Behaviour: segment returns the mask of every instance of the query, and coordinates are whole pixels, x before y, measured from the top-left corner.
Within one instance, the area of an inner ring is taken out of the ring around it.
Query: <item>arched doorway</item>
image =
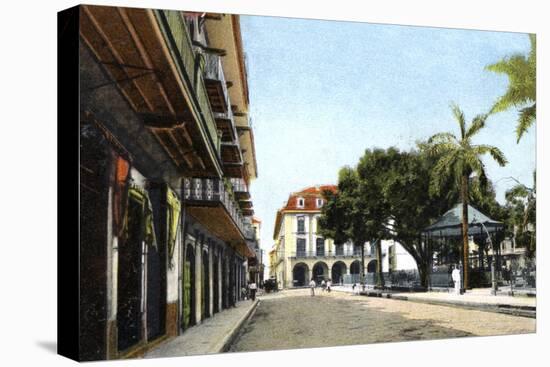
[[[313,267],[313,277],[317,283],[318,284],[322,281],[327,279],[328,277],[328,266],[323,262],[317,262]]]
[[[296,287],[306,286],[308,284],[309,270],[308,266],[303,263],[299,263],[294,266],[293,271],[293,286]]]
[[[372,260],[368,263],[367,268],[367,273],[375,273],[376,271],[377,264],[377,260]]]
[[[345,273],[346,275],[346,265],[342,261],[338,261],[333,264],[331,274],[332,279],[331,279],[334,284],[339,284],[343,283],[343,277]]]
[[[209,307],[210,299],[210,291],[209,280],[210,282],[209,256],[207,251],[203,251],[202,256],[202,286],[201,293],[202,297],[201,302],[201,307],[202,319],[210,316],[210,311]]]
[[[359,260],[356,260],[352,262],[350,266],[350,274],[360,274],[361,272],[361,264]]]
[[[183,267],[183,308],[182,323],[183,329],[187,329],[190,326],[195,324],[195,254],[191,244],[187,244],[186,249]]]

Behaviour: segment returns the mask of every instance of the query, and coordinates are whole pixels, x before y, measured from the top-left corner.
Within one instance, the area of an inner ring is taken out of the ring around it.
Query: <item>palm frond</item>
[[[518,143],[523,135],[531,126],[536,120],[536,103],[520,110],[519,115],[518,124],[516,128],[517,141]]]
[[[442,132],[444,133],[438,133],[433,135],[429,138],[427,142],[428,144],[449,143],[458,142],[458,141],[455,135],[451,133],[447,132]]]
[[[472,147],[472,153],[476,156],[478,156],[489,153],[493,159],[502,167],[506,165],[508,162],[502,151],[498,148],[494,146],[486,145],[477,145]]]
[[[458,105],[453,103],[451,106],[452,111],[455,118],[459,124],[461,133],[461,138],[465,137],[466,130],[466,126],[465,117],[463,112],[459,107]]]
[[[484,127],[485,125],[486,120],[488,116],[487,114],[480,114],[473,119],[472,123],[468,129],[467,130],[465,137],[466,139],[470,139],[472,137]]]

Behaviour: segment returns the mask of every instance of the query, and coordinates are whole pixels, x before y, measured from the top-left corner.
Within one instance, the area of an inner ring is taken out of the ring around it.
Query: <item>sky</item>
[[[276,211],[283,206],[291,193],[316,184],[337,184],[338,170],[344,166],[355,166],[366,149],[396,147],[405,150],[415,148],[416,141],[425,139],[438,132],[449,131],[459,135],[459,129],[449,106],[456,102],[464,112],[468,123],[477,114],[487,112],[497,98],[506,92],[508,77],[485,71],[485,66],[514,53],[528,53],[530,46],[527,34],[362,23],[251,16],[241,16],[241,28],[247,64],[251,116],[255,137],[258,177],[251,186],[255,215],[262,220],[261,247],[267,252],[273,245],[273,231]],[[515,136],[517,109],[489,116],[484,130],[478,134],[473,143],[493,144],[502,150],[509,162],[506,167],[500,167],[488,157],[484,158],[488,176],[494,183],[498,201],[504,204],[504,192],[516,183],[506,177],[512,177],[527,185],[532,185],[532,173],[536,167],[535,127],[531,128],[518,145]]]

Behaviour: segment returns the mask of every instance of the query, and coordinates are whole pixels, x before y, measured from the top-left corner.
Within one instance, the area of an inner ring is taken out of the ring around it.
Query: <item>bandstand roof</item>
[[[456,237],[462,235],[462,203],[459,203],[443,215],[434,223],[424,229],[423,233],[433,237]],[[468,222],[469,226],[468,231],[469,235],[477,235],[486,234],[486,231],[492,234],[504,228],[504,223],[492,219],[470,205],[468,205]],[[484,225],[487,230],[482,229]]]

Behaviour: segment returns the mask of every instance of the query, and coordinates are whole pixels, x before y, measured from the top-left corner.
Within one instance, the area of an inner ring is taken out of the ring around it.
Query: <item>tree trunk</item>
[[[463,279],[462,286],[465,291],[468,287],[469,248],[468,229],[468,175],[463,175],[462,178],[461,188],[462,210],[462,226],[463,248]]]
[[[417,268],[418,268],[421,285],[422,287],[427,289],[429,285],[429,278],[428,280],[429,275],[428,268],[427,264],[423,263],[417,263]]]

